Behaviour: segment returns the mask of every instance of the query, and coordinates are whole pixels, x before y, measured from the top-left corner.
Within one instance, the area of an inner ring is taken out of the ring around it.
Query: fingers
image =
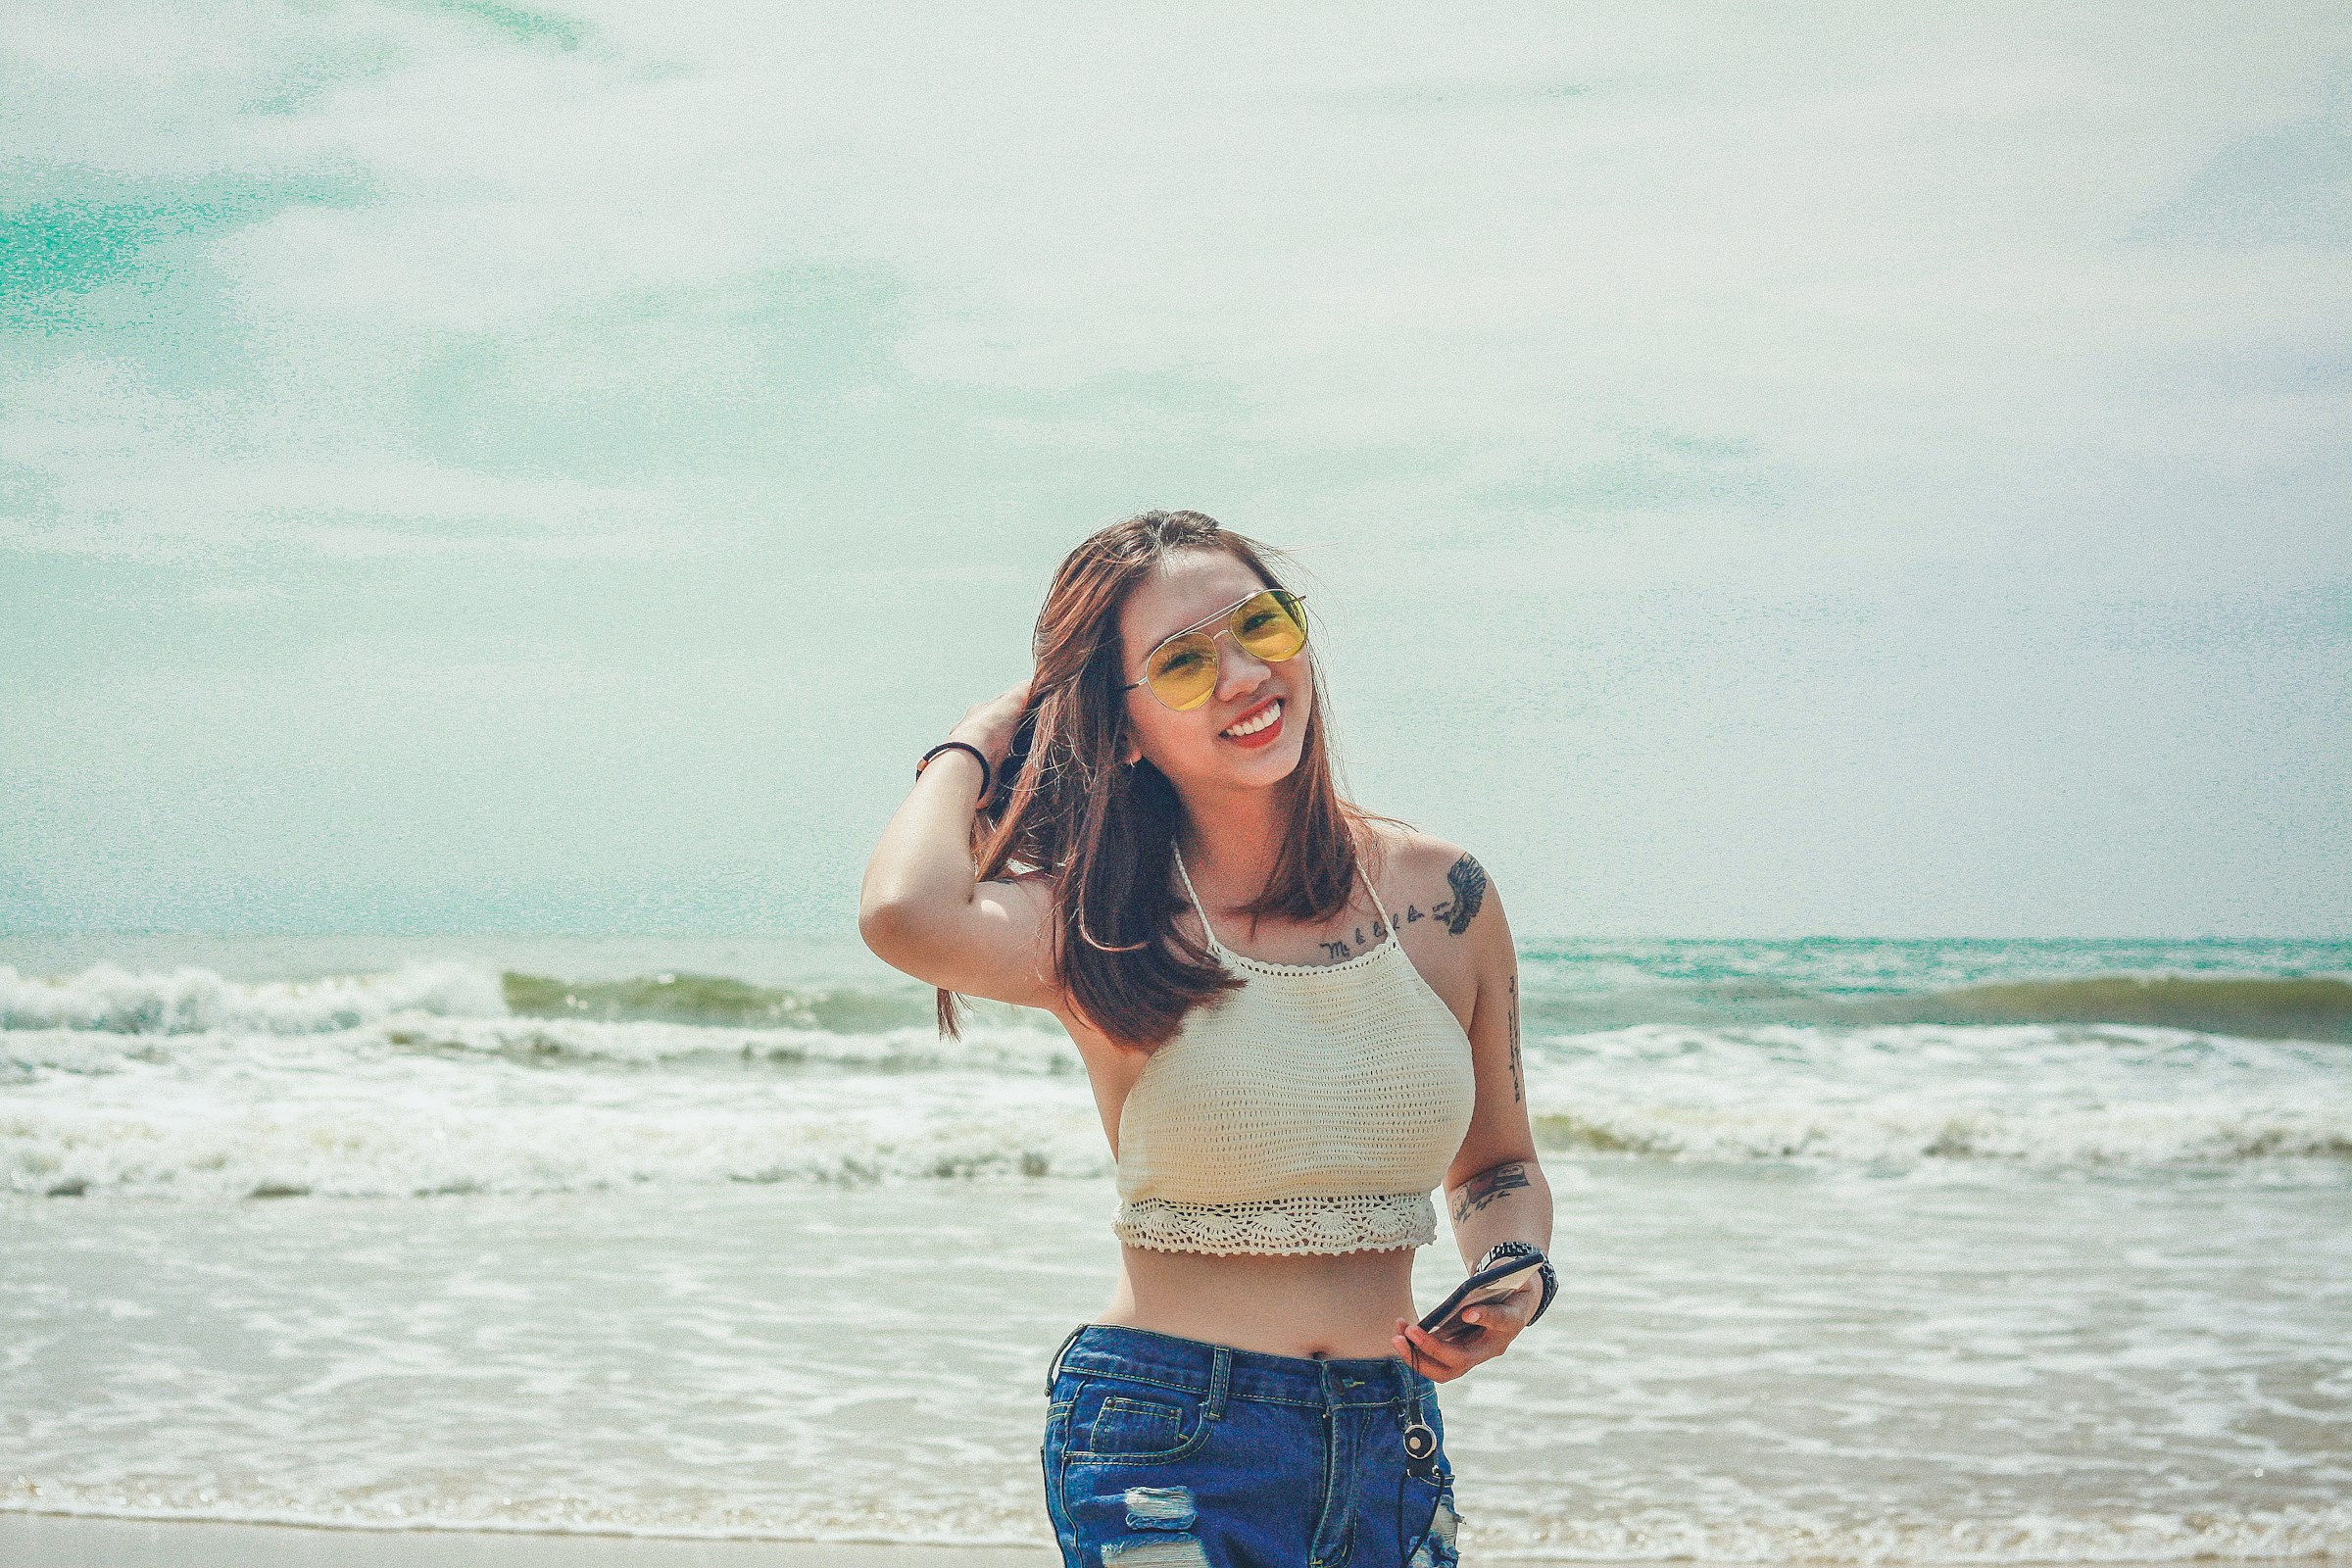
[[[1521,1292],[1470,1309],[1464,1315],[1494,1328],[1515,1331],[1526,1326],[1534,1308],[1529,1293]]]
[[[1438,1382],[1445,1382],[1459,1374],[1459,1370],[1451,1366],[1449,1352],[1417,1327],[1397,1318],[1396,1332],[1392,1339],[1396,1354],[1416,1370]]]
[[[972,705],[960,722],[950,731],[951,737],[970,740],[995,761],[1002,761],[1008,754],[1025,710],[1034,677],[1023,679],[997,697]]]
[[[1031,676],[1018,681],[994,698],[973,704],[967,711],[967,718],[1002,718],[1008,722],[1017,717],[1027,705],[1035,678]]]
[[[1444,1382],[1459,1376],[1484,1357],[1468,1351],[1466,1347],[1455,1345],[1431,1334],[1416,1323],[1397,1319],[1398,1334],[1392,1338],[1399,1355],[1433,1381]]]
[[[1523,1311],[1496,1302],[1467,1309],[1460,1317],[1467,1330],[1459,1339],[1433,1335],[1408,1319],[1395,1319],[1397,1333],[1392,1337],[1397,1354],[1435,1382],[1448,1381],[1504,1352],[1523,1325]]]

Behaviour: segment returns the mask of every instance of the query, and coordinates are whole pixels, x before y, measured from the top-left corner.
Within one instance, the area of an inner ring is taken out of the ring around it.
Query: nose
[[[1220,631],[1217,645],[1219,652],[1219,678],[1217,694],[1221,700],[1229,701],[1254,690],[1270,672],[1270,665],[1246,650],[1228,628]]]

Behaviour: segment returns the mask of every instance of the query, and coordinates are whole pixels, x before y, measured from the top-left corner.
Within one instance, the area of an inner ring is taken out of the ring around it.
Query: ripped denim
[[[1049,1512],[1067,1568],[1456,1568],[1457,1521],[1434,1383],[1396,1357],[1325,1360],[1273,1355],[1119,1326],[1086,1324],[1066,1339],[1048,1376],[1049,1413],[1041,1454]],[[1434,1461],[1408,1464],[1403,1435],[1418,1420],[1438,1435]]]

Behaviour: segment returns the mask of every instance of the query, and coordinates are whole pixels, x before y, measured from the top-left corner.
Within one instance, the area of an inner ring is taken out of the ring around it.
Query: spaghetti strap
[[[1359,878],[1370,897],[1376,922],[1386,927],[1386,935],[1381,945],[1401,947],[1400,938],[1394,923],[1387,919],[1385,906],[1360,855],[1354,861]],[[1222,954],[1228,952],[1215,936],[1203,906],[1190,879],[1180,849],[1172,844],[1176,867],[1202,926],[1211,951]],[[1282,965],[1273,967],[1309,969],[1328,966],[1298,966]]]
[[[1382,945],[1401,945],[1395,925],[1387,920],[1386,909],[1376,887],[1372,882],[1360,853],[1356,859],[1356,868],[1366,890],[1371,896],[1375,918],[1378,923],[1387,927],[1387,935]]]
[[[1212,952],[1224,952],[1222,946],[1215,937],[1204,909],[1191,881],[1183,860],[1180,848],[1172,843],[1176,866],[1201,924],[1209,946]]]

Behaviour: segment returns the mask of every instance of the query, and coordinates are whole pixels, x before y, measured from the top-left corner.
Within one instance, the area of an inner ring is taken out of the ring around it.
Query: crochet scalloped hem
[[[1435,1211],[1427,1193],[1333,1196],[1303,1195],[1257,1201],[1198,1204],[1152,1199],[1123,1200],[1111,1229],[1122,1242],[1153,1250],[1213,1253],[1323,1254],[1360,1250],[1381,1250],[1426,1245],[1436,1240]]]

